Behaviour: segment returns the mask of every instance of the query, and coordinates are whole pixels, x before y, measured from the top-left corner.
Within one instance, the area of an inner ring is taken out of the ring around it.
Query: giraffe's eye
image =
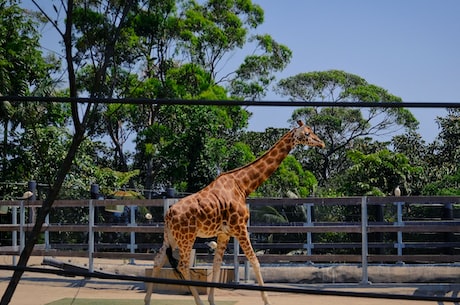
[[[306,136],[309,137],[310,135],[310,133],[308,132],[306,132]]]

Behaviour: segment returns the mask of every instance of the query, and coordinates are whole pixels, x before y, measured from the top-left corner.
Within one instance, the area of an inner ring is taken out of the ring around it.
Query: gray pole
[[[368,225],[367,200],[367,196],[363,196],[362,199],[361,205],[362,221],[361,219],[362,229],[361,227],[362,235],[362,278],[361,282],[364,286],[365,285],[369,284],[368,275],[368,237],[367,233]]]

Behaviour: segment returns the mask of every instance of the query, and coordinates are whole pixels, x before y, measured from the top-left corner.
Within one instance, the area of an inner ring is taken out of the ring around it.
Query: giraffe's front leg
[[[260,268],[260,264],[252,247],[247,230],[244,230],[238,237],[238,239],[240,246],[243,250],[246,257],[251,264],[258,283],[260,286],[264,286],[264,282],[262,277]],[[270,305],[269,301],[268,296],[265,291],[261,291],[261,296],[263,300],[265,305]]]
[[[212,282],[218,282],[220,278],[220,273],[223,256],[227,246],[230,236],[229,236],[225,234],[219,234],[218,236],[217,243],[217,247],[215,250],[214,258],[213,263],[213,267]],[[208,300],[210,305],[215,305],[214,296],[214,292],[215,288],[211,287],[209,291]]]

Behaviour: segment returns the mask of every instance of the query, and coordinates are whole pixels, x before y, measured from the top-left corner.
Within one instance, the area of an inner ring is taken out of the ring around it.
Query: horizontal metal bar
[[[339,102],[329,101],[262,101],[240,100],[194,100],[172,99],[127,98],[84,98],[60,97],[20,96],[0,96],[0,101],[22,101],[45,102],[76,103],[83,103],[88,104],[92,103],[115,104],[160,105],[204,105],[227,106],[243,106],[296,107],[338,107],[383,108],[460,108],[460,103],[450,102],[401,102],[397,101],[391,102],[381,102],[377,101],[369,102],[361,102],[343,101]]]

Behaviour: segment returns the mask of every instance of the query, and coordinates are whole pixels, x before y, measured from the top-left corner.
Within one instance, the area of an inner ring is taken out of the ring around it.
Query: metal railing
[[[396,263],[405,262],[451,263],[460,262],[459,250],[460,246],[460,197],[364,197],[287,199],[283,198],[249,198],[247,203],[252,213],[264,206],[302,207],[305,211],[306,216],[303,222],[272,224],[262,224],[254,214],[248,228],[251,234],[253,246],[256,250],[261,249],[282,249],[276,254],[267,253],[259,256],[260,263],[287,262],[296,262],[357,263],[362,265],[362,281],[367,283],[367,267],[369,263],[391,262]],[[141,207],[164,210],[179,199],[119,200],[102,200],[91,199],[56,201],[53,206],[53,210],[72,207],[84,208],[87,213],[87,222],[67,224],[47,222],[42,228],[44,243],[36,247],[33,255],[68,256],[87,256],[89,261],[89,270],[93,271],[93,258],[105,258],[151,259],[155,256],[147,250],[160,248],[161,243],[139,243],[136,239],[139,233],[162,234],[164,223],[160,222],[150,222],[141,217],[136,217],[136,211]],[[3,219],[10,217],[9,223],[0,224],[0,232],[11,232],[11,240],[9,245],[1,244],[0,255],[12,255],[14,263],[24,246],[27,232],[33,229],[33,211],[41,206],[42,201],[24,200],[0,201],[0,209],[8,208],[8,214],[2,215]],[[99,223],[95,217],[97,209],[105,208],[114,204],[126,206],[128,220],[120,224]],[[360,211],[352,220],[325,221],[318,213],[317,209],[325,209],[325,216],[333,206],[352,207]],[[50,234],[54,232],[80,232],[88,237],[86,242],[79,243],[65,245],[51,242]],[[435,213],[428,219],[414,219],[406,217],[404,211],[416,207],[436,208],[439,213]],[[119,244],[101,243],[94,237],[105,233],[129,233],[128,242]],[[354,235],[354,240],[329,242],[315,241],[315,237],[323,234],[337,234]],[[303,236],[301,241],[282,240],[276,242],[263,240],[267,236],[273,236],[277,234]],[[234,260],[236,266],[245,261],[244,256],[240,254],[236,243],[228,247],[235,253],[225,256]],[[425,249],[433,247],[436,254],[405,254],[410,249]],[[369,241],[371,234],[389,234],[393,237],[386,240]],[[404,235],[425,234],[423,241],[406,240]],[[355,253],[330,253],[329,249],[355,249]],[[446,240],[441,240],[437,237],[430,241],[429,236],[437,234],[447,234]],[[206,259],[212,255],[205,251],[197,256]],[[369,215],[370,208],[377,211],[379,216]],[[299,253],[284,253],[290,249],[300,249]],[[387,253],[379,254],[377,249],[387,249]],[[202,243],[196,245],[197,249],[207,247]],[[450,253],[443,253],[446,248],[450,249]],[[104,248],[113,250],[104,252]],[[391,211],[385,213],[384,208]]]

